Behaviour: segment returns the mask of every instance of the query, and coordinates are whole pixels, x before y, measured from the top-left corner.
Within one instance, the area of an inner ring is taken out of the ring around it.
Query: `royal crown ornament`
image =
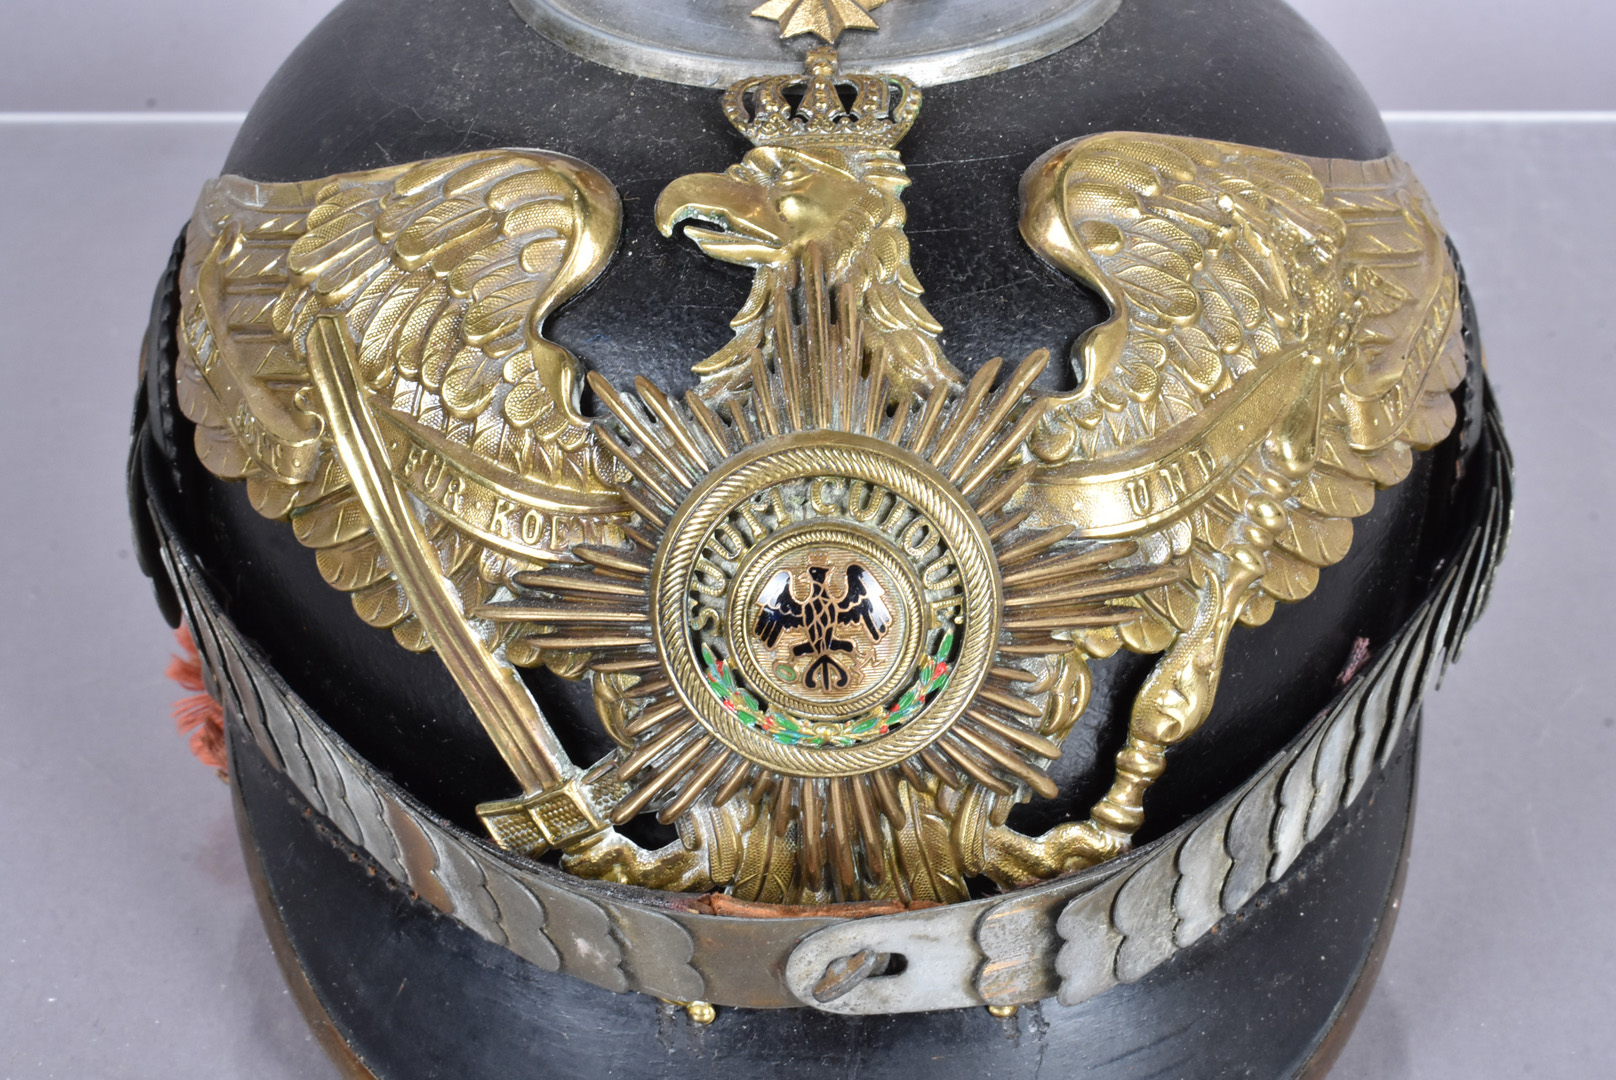
[[[939,42],[877,69],[778,41],[769,25],[709,12],[714,58],[787,50],[720,93],[666,83],[652,96],[568,50],[683,79],[696,45],[657,56],[553,31],[571,8],[530,0],[522,52],[477,65],[509,18],[494,4],[456,38],[478,86],[593,87],[567,99],[575,120],[493,105],[469,149],[392,123],[355,85],[342,124],[372,127],[387,160],[302,139],[255,112],[223,177],[206,185],[155,316],[132,476],[143,550],[192,630],[228,719],[232,769],[254,846],[285,845],[309,858],[263,865],[269,906],[324,1017],[376,1076],[425,1075],[381,1030],[365,992],[343,997],[325,972],[406,909],[369,899],[379,881],[449,918],[451,950],[399,929],[387,957],[499,1012],[498,1034],[473,1044],[456,1021],[421,1015],[423,1037],[461,1076],[500,1072],[525,1038],[642,1027],[675,1001],[746,1071],[799,1067],[791,1039],[738,1042],[742,1022],[841,1047],[837,1014],[892,1016],[893,1038],[871,1053],[900,1074],[940,1024],[960,1070],[1019,1075],[1019,1049],[981,1024],[1022,1026],[1075,1068],[1108,1045],[1092,1017],[1148,993],[1138,1036],[1176,1009],[1244,1016],[1261,998],[1210,990],[1251,955],[1338,955],[1296,990],[1294,1016],[1260,1038],[1165,1033],[1157,1042],[1206,1065],[1278,1076],[1313,1058],[1385,931],[1407,817],[1419,694],[1480,609],[1508,520],[1508,460],[1484,387],[1464,280],[1426,194],[1367,112],[1253,76],[1252,90],[1339,122],[1332,142],[1314,120],[1270,132],[1188,118],[1162,134],[1126,104],[1140,51],[1209,48],[1199,16],[1125,8],[1080,47],[1065,13],[1000,12],[1040,45],[951,82],[935,78]],[[895,0],[867,42],[919,42],[918,7]],[[709,1058],[680,1043],[630,1072],[689,1075]],[[294,899],[324,889],[353,929],[333,930]],[[381,58],[421,30],[379,23],[364,38]],[[973,26],[965,6],[941,0],[925,33]],[[717,173],[735,143],[710,122],[720,111],[751,147]],[[1325,71],[1334,61],[1303,37],[1295,68]],[[609,127],[590,117],[630,92],[638,104]],[[425,69],[387,91],[412,101],[431,86]],[[322,71],[322,30],[298,63]],[[795,27],[808,4],[761,13]]]
[[[920,111],[922,94],[912,80],[896,75],[841,75],[836,50],[827,47],[809,51],[803,75],[748,79],[736,83],[724,94],[723,109],[736,128],[756,146],[806,148],[821,146],[870,150],[895,148],[913,125]],[[851,106],[844,104],[841,95],[844,88],[853,97]]]

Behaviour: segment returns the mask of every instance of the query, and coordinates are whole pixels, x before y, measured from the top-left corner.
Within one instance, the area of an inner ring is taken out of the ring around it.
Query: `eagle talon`
[[[1030,837],[1007,826],[993,826],[987,830],[984,847],[984,872],[1001,887],[1010,888],[1025,886],[1084,870],[1120,856],[1131,849],[1131,837],[1090,820],[1058,826],[1037,837]]]

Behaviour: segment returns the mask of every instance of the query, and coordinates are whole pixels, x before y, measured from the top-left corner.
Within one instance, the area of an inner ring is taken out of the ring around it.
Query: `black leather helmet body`
[[[1348,549],[1233,613],[1199,729],[1164,753],[1166,769],[1117,762],[1149,745],[1137,720],[1172,642],[1198,632],[1166,590],[1203,587],[1189,538],[1153,560],[1142,543],[1105,567],[1148,598],[1081,612],[1056,643],[1074,649],[1088,618],[1099,628],[1084,658],[1084,700],[1031,780],[961,751],[1005,790],[973,855],[961,837],[971,769],[950,758],[893,776],[938,782],[938,821],[965,853],[946,905],[885,885],[865,832],[824,834],[862,853],[840,879],[834,851],[791,892],[666,886],[559,851],[496,845],[486,806],[528,793],[450,664],[365,615],[309,533],[323,525],[266,509],[272,487],[198,457],[211,432],[249,429],[194,402],[234,322],[210,308],[209,274],[269,234],[258,217],[232,234],[193,226],[160,282],[147,341],[130,476],[137,534],[166,613],[191,625],[229,719],[230,772],[266,918],[289,978],[342,1063],[356,1076],[1096,1075],[1292,1076],[1328,1067],[1388,941],[1412,807],[1420,693],[1480,608],[1508,515],[1508,461],[1481,371],[1479,336],[1456,262],[1435,231],[1430,265],[1452,268],[1451,309],[1429,335],[1384,346],[1451,373],[1410,390],[1448,403],[1398,467],[1293,498],[1347,521]],[[1016,390],[1055,403],[1015,432],[1029,468],[1088,475],[1048,448],[1063,436],[1098,455],[1131,404],[1085,420],[1103,381],[1093,330],[1140,309],[1139,293],[1104,287],[1111,263],[1144,242],[1080,223],[1070,233],[1096,275],[1078,281],[1031,221],[1041,176],[1058,167],[1066,204],[1143,153],[1211,146],[1307,163],[1350,246],[1366,213],[1351,192],[1393,180],[1390,138],[1356,80],[1304,22],[1278,0],[1127,0],[1095,30],[1049,53],[969,77],[919,82],[925,101],[901,145],[904,261],[940,331],[921,335],[958,372],[957,401],[992,357],[1055,356]],[[656,412],[615,399],[642,377],[679,401],[718,377],[694,373],[737,341],[731,318],[757,299],[758,264],[734,265],[683,229],[725,217],[707,206],[670,222],[663,193],[683,177],[717,176],[757,149],[823,161],[852,149],[734,131],[715,89],[614,67],[589,43],[537,31],[505,0],[420,4],[345,0],[293,54],[254,106],[223,168],[268,216],[294,187],[317,204],[329,179],[514,147],[579,163],[610,182],[620,217],[595,273],[523,340],[557,346],[599,380],[576,394],[578,416],[613,431],[629,460],[650,460],[632,422]],[[647,749],[613,726],[602,693],[631,661],[556,662],[559,614],[524,641],[537,662],[508,668],[539,706],[565,756],[585,770]],[[1086,818],[1127,834],[1116,849],[1036,872],[992,830],[1038,839]],[[713,844],[710,835],[645,812],[618,827],[642,851]],[[485,604],[535,603],[521,584],[551,571],[516,565],[502,585],[485,565]],[[810,814],[858,816],[864,789],[832,777]],[[323,272],[288,240],[285,270],[259,306]],[[334,287],[305,316],[275,316],[288,341],[349,301]],[[1317,425],[1343,413],[1328,388],[1295,392]],[[1269,244],[1261,221],[1229,219],[1227,246]],[[793,787],[743,760],[763,806]],[[629,491],[639,482],[608,454],[589,467]],[[1041,698],[1018,746],[1055,735]],[[647,568],[665,570],[676,542],[649,536]],[[1407,182],[1377,213],[1419,214]],[[325,423],[306,445],[335,445],[341,425],[302,398]],[[1141,796],[1142,821],[1123,829],[1127,777]],[[783,563],[794,605],[810,606],[804,578]],[[1195,401],[1232,401],[1238,371]],[[1117,610],[1156,627],[1116,638]],[[1274,549],[1295,553],[1311,541],[1293,524]],[[1030,530],[1054,503],[1021,497]],[[1124,150],[1077,139],[1141,132]],[[1278,426],[1250,453],[1287,454]],[[901,28],[900,0],[869,13]],[[781,406],[796,383],[777,359]],[[715,785],[740,770],[711,759]],[[818,571],[855,579],[845,558]]]

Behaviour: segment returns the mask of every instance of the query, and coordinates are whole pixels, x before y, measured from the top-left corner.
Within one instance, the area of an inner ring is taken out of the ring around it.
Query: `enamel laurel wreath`
[[[959,902],[978,876],[1008,887],[1071,872],[1123,853],[1143,821],[1143,794],[1211,711],[1229,635],[1308,595],[1351,545],[1354,519],[1450,431],[1463,363],[1456,275],[1423,192],[1401,160],[1323,161],[1211,141],[1133,133],[1091,135],[1054,148],[1025,175],[1021,229],[1034,254],[1102,293],[1113,315],[1079,340],[1081,387],[1062,396],[1033,389],[1049,353],[956,372],[908,255],[900,142],[921,113],[920,90],[899,76],[843,75],[826,48],[797,76],[749,79],[728,90],[722,108],[754,147],[726,173],[676,179],[655,206],[659,228],[755,275],[731,343],[698,366],[696,389],[677,396],[645,380],[613,387],[544,335],[546,316],[609,269],[622,221],[612,182],[584,162],[535,150],[488,151],[305,183],[263,184],[226,176],[205,190],[186,243],[178,388],[202,461],[219,476],[242,479],[260,513],[287,521],[362,619],[446,663],[523,792],[479,809],[495,842],[586,877],[774,903]],[[1110,791],[1084,819],[1029,837],[1006,824],[1013,805],[1057,795],[1048,770],[1089,701],[1090,666],[1123,648],[1160,656],[1136,699]],[[614,751],[595,763],[569,759],[517,669],[538,666],[588,682]],[[782,22],[840,14],[819,33],[832,38],[878,4],[774,4],[759,12]],[[650,850],[618,830],[641,814],[678,827],[678,840]],[[579,410],[586,379],[601,414]]]

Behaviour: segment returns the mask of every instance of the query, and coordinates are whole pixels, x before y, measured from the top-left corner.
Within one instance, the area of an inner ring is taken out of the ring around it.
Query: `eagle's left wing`
[[[1309,159],[1251,147],[1178,137],[1113,132],[1065,144],[1033,167],[1024,183],[1023,233],[1042,257],[1098,289],[1114,309],[1110,319],[1078,342],[1083,381],[1075,393],[1053,400],[1032,448],[1047,465],[1027,497],[1050,522],[1072,523],[1082,535],[1141,539],[1157,561],[1184,557],[1192,543],[1225,553],[1252,508],[1274,534],[1259,587],[1268,599],[1246,605],[1246,621],[1265,621],[1275,600],[1300,600],[1316,586],[1318,569],[1340,560],[1351,546],[1352,520],[1372,507],[1375,489],[1399,483],[1411,468],[1413,451],[1432,447],[1450,432],[1455,416],[1451,393],[1465,374],[1456,273],[1429,200],[1406,163],[1395,157],[1368,162]],[[1181,629],[1188,629],[1188,584],[1158,591],[1155,604]],[[1255,478],[1275,468],[1284,492],[1254,508]]]
[[[1439,224],[1410,168],[1396,157],[1367,162],[1312,159],[1217,141],[1112,132],[1067,143],[1036,162],[1023,182],[1023,234],[1043,259],[1096,288],[1109,301],[1113,316],[1078,342],[1082,382],[1076,393],[1054,399],[1028,446],[1042,467],[1020,498],[1033,523],[1071,527],[1076,536],[1137,541],[1143,560],[1185,567],[1185,579],[1146,592],[1140,619],[1120,628],[1081,635],[1093,650],[1166,651],[1137,697],[1114,786],[1089,821],[1028,844],[1000,830],[1007,857],[1052,873],[1117,853],[1143,820],[1142,795],[1165,766],[1165,749],[1193,733],[1211,711],[1229,635],[1238,622],[1266,622],[1276,600],[1299,601],[1315,589],[1320,569],[1344,558],[1353,538],[1352,519],[1369,511],[1377,488],[1399,483],[1411,469],[1413,452],[1440,443],[1455,423],[1452,393],[1466,372],[1458,277]]]
[[[847,592],[837,609],[837,622],[842,625],[863,624],[872,640],[879,641],[892,619],[883,588],[877,580],[860,566],[854,565],[847,570]]]

